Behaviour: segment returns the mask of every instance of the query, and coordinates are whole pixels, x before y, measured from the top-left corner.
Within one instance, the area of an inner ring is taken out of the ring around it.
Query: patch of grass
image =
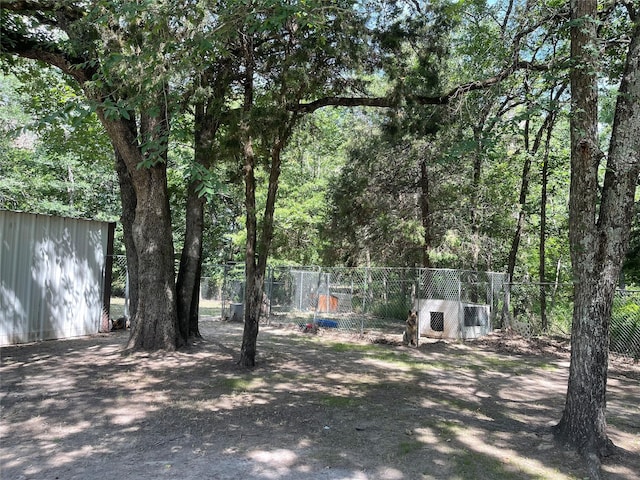
[[[553,372],[558,370],[558,366],[555,364],[551,362],[542,362],[536,367],[546,371]]]
[[[211,316],[215,318],[220,318],[222,313],[222,311],[220,307],[204,307],[200,306],[199,309],[199,314],[203,316]]]
[[[330,349],[335,352],[348,352],[353,351],[365,352],[376,351],[380,349],[380,347],[376,345],[372,344],[362,344],[350,343],[339,342],[330,344]]]
[[[450,421],[441,419],[438,419],[433,426],[439,431],[441,435],[447,436],[448,438],[452,438],[460,429],[460,424],[454,421]]]
[[[413,452],[421,449],[423,445],[421,441],[415,440],[410,440],[406,441],[400,442],[399,447],[400,454],[404,456]]]
[[[222,387],[230,392],[246,391],[250,389],[254,380],[247,378],[224,378],[220,381]]]
[[[501,372],[507,372],[515,374],[521,374],[529,371],[534,368],[539,368],[551,371],[558,369],[554,364],[548,361],[540,361],[529,359],[514,359],[491,356],[481,356],[473,355],[473,357],[468,357],[467,363],[459,366],[458,368],[477,371],[491,370]]]
[[[320,401],[324,406],[332,408],[350,408],[355,406],[359,403],[359,399],[354,397],[338,396],[326,396],[322,397]]]
[[[372,357],[374,359],[410,367],[420,366],[421,362],[416,361],[416,359],[412,357],[408,354],[404,352],[398,353],[391,351],[381,351],[375,353]]]
[[[498,478],[502,480],[517,479],[522,479],[522,474],[514,470],[499,460],[493,457],[476,452],[468,451],[464,451],[453,456],[454,464],[454,471],[462,478]],[[541,479],[544,477],[537,477]]]
[[[524,360],[507,359],[499,357],[489,356],[476,356],[474,359],[476,363],[470,365],[470,369],[479,369],[483,370],[488,369],[505,372],[506,370],[511,371],[518,370],[528,366]]]

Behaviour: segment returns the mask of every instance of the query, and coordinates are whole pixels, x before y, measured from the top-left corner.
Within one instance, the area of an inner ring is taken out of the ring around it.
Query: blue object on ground
[[[318,319],[317,318],[316,323],[318,327],[331,328],[337,328],[338,326],[338,322],[336,321],[325,319]]]

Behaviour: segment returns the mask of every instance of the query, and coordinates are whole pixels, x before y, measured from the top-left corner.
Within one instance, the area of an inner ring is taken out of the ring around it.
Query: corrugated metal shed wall
[[[0,345],[4,345],[51,339],[66,338],[97,333],[100,327],[102,309],[103,275],[108,238],[109,223],[6,211],[0,211]]]

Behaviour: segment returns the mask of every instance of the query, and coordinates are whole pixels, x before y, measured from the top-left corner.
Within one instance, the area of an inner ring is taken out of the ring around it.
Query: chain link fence
[[[421,269],[420,274],[418,307],[420,321],[419,326],[420,334],[431,337],[460,339],[477,338],[489,333],[495,328],[498,309],[507,275],[502,273],[443,269]]]
[[[111,289],[110,306],[110,319],[115,320],[121,318],[129,318],[129,303],[128,286],[127,265],[125,256],[113,256]]]
[[[499,310],[505,310],[505,314],[500,315],[499,320],[505,322],[504,326],[525,337],[539,336],[544,335],[570,337],[573,309],[573,284],[533,283],[514,283],[509,285],[508,303],[506,308],[503,302]],[[625,290],[617,290],[613,303],[610,330],[610,351],[640,360],[640,290]]]
[[[610,350],[625,355],[633,357],[636,361],[640,359],[640,290],[619,290],[614,300],[610,330]]]
[[[274,267],[268,269],[265,278],[262,318],[267,322],[290,323],[305,325],[310,323],[327,328],[339,328],[363,332],[367,329],[401,328],[412,306],[417,278],[415,269],[373,269],[298,267]],[[216,282],[223,286],[218,290],[220,294],[221,316],[227,320],[240,319],[235,310],[242,308],[244,297],[244,266],[225,266],[222,281],[210,277],[202,280],[202,286]]]
[[[489,332],[504,280],[504,274],[451,270],[408,268],[362,268],[277,267],[268,269],[265,281],[262,317],[266,322],[295,323],[301,326],[314,325],[325,328],[337,328],[361,333],[374,331],[383,332],[402,332],[410,309],[417,309],[428,318],[430,309],[442,309],[442,304],[429,303],[428,299],[441,299],[456,305],[455,314],[442,317],[448,328],[436,332],[424,330],[423,333],[454,338],[469,338],[464,333],[469,309],[482,307],[487,314],[480,319],[472,319],[472,327],[484,326],[482,333],[476,327],[473,336]],[[234,310],[242,307],[244,275],[242,267],[228,267],[225,274],[227,279],[223,282],[228,287],[222,289],[222,317],[228,319],[239,319]]]
[[[512,283],[505,289],[505,275],[500,273],[439,269],[399,268],[358,268],[270,267],[266,273],[261,318],[263,322],[290,323],[303,326],[311,324],[326,328],[337,328],[362,333],[375,331],[401,333],[409,310],[416,309],[420,311],[420,334],[453,338],[470,338],[483,335],[496,328],[507,328],[527,338],[544,335],[569,337],[571,330],[573,303],[573,284]],[[244,264],[224,265],[204,265],[200,293],[200,318],[243,321],[244,291]],[[640,290],[618,290],[614,300],[610,331],[610,351],[640,359]],[[128,291],[125,256],[115,256],[113,264],[111,310],[111,319],[128,317]]]

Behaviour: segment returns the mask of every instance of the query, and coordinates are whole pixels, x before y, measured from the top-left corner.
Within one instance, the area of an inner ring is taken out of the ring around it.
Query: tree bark
[[[132,224],[132,236],[138,263],[138,273],[136,314],[127,348],[131,350],[161,350],[172,351],[182,345],[178,332],[176,300],[174,256],[166,172],[166,148],[153,153],[158,155],[150,167],[141,166],[145,159],[136,136],[132,120],[107,118],[102,110],[98,108],[98,114],[130,175],[135,192],[136,200],[135,215]],[[146,118],[141,121],[141,138],[160,140],[168,135],[168,120],[162,116],[155,118]]]
[[[273,237],[274,225],[274,214],[282,162],[281,153],[285,143],[290,137],[297,115],[293,114],[283,126],[281,131],[274,141],[271,150],[271,157],[268,190],[260,236],[258,241],[255,213],[255,177],[252,169],[246,165],[247,170],[245,175],[246,187],[247,208],[249,212],[249,204],[253,204],[252,225],[249,229],[249,215],[247,215],[247,258],[246,262],[247,276],[246,300],[245,325],[240,363],[244,366],[251,367],[255,366],[255,359],[259,320],[263,303],[264,289],[268,256]],[[255,253],[250,259],[250,251]],[[250,237],[252,245],[248,245]]]
[[[134,225],[134,238],[139,264],[139,295],[136,322],[132,329],[128,348],[134,350],[174,350],[185,343],[179,338],[177,319],[174,256],[167,185],[166,164],[161,163],[152,167],[139,169],[135,176],[136,180],[138,205]]]
[[[600,478],[600,460],[614,451],[613,444],[607,436],[606,399],[609,330],[613,297],[629,239],[634,197],[640,166],[640,25],[636,23],[630,43],[618,96],[601,199],[598,199],[598,165],[602,155],[597,146],[597,123],[596,28],[597,0],[572,0],[571,54],[574,66],[571,71],[572,103],[571,132],[570,239],[572,266],[575,279],[571,359],[567,396],[562,417],[555,429],[556,435],[579,450],[587,460],[592,478]]]
[[[214,69],[204,72],[200,80],[203,88],[212,88],[211,96],[205,101],[200,101],[195,105],[194,120],[194,161],[197,170],[192,175],[189,182],[187,192],[186,221],[185,236],[176,286],[177,296],[178,320],[182,337],[186,341],[191,337],[200,338],[199,323],[199,303],[200,277],[202,269],[203,238],[204,226],[204,211],[206,204],[206,197],[201,190],[203,177],[214,163],[214,141],[220,125],[220,115],[228,87],[229,76],[228,65],[222,64],[211,74]]]
[[[190,178],[187,188],[187,197],[184,240],[176,286],[178,321],[180,335],[186,343],[190,337],[200,338],[198,318],[200,277],[202,261],[205,197],[198,194],[201,180],[195,174]],[[214,137],[216,129],[212,128],[212,123],[206,114],[205,107],[203,103],[196,105],[194,122],[195,126],[194,137],[194,160],[196,164],[204,169],[210,169]]]
[[[183,341],[187,343],[190,336],[200,337],[199,328],[197,323],[199,302],[199,277],[202,261],[202,242],[204,227],[204,214],[205,198],[199,196],[197,189],[200,182],[196,179],[191,179],[187,187],[187,194],[184,243],[180,258],[180,262],[176,285],[177,299],[177,310],[179,331]],[[192,326],[192,318],[195,314],[196,320]]]
[[[32,5],[28,2],[10,2],[2,6],[33,19],[34,28],[30,31],[20,31],[2,25],[0,40],[2,50],[26,58],[35,59],[56,67],[77,81],[84,90],[88,100],[97,104],[97,113],[118,155],[118,174],[121,182],[128,183],[127,173],[135,194],[135,214],[124,212],[128,222],[131,217],[130,228],[133,248],[137,257],[137,269],[131,264],[133,276],[137,271],[137,279],[130,277],[130,287],[139,295],[132,307],[135,319],[128,345],[128,349],[161,350],[174,350],[180,345],[178,337],[173,248],[166,173],[166,148],[169,129],[165,91],[160,92],[145,105],[151,112],[156,106],[160,114],[152,116],[145,113],[145,107],[140,107],[140,123],[136,124],[134,112],[111,111],[107,115],[103,107],[108,99],[111,106],[120,104],[111,94],[127,90],[113,87],[102,77],[98,62],[102,55],[109,54],[100,42],[95,43],[100,52],[91,50],[98,32],[92,30],[91,25],[75,23],[85,18],[87,12],[82,7],[55,2]],[[59,31],[55,36],[61,40],[59,44],[34,34],[39,25],[63,29],[68,36],[69,42],[62,40]],[[134,207],[129,191],[124,193],[130,200],[122,209]],[[149,147],[146,153],[142,151],[141,138]],[[132,246],[127,244],[129,257]],[[82,49],[72,48],[80,44]],[[98,79],[103,82],[91,82]]]
[[[422,250],[422,264],[423,268],[432,268],[430,253],[432,245],[432,233],[431,218],[430,195],[430,187],[427,159],[423,159],[420,163],[420,177],[419,181],[420,189],[419,204],[421,216],[421,221],[424,232],[424,244]]]
[[[256,183],[254,170],[255,166],[255,159],[251,136],[247,133],[244,140],[244,170],[245,192],[246,224],[247,239],[246,244],[245,271],[245,297],[244,328],[239,363],[246,367],[254,367],[256,362],[257,344],[257,338],[259,330],[259,318],[260,310],[259,305],[262,289],[261,284],[263,279],[259,278],[256,260],[257,228],[256,202],[255,195]]]
[[[135,189],[123,158],[114,145],[115,157],[115,166],[119,182],[121,203],[122,207],[121,220],[123,231],[123,240],[125,248],[127,269],[128,283],[129,319],[132,326],[136,324],[136,319],[138,300],[138,259],[135,247],[133,232],[133,226],[135,218],[135,212],[137,203]]]
[[[259,318],[260,310],[257,306],[259,293],[261,292],[261,280],[258,276],[256,257],[257,229],[256,199],[255,194],[256,187],[255,171],[255,155],[250,124],[250,117],[254,99],[254,50],[253,39],[249,36],[241,35],[242,44],[245,60],[245,73],[243,111],[244,117],[240,125],[240,133],[243,150],[243,169],[245,188],[246,232],[247,236],[245,254],[245,290],[244,327],[239,364],[246,367],[254,367],[256,362],[257,344],[257,338],[259,330]]]

